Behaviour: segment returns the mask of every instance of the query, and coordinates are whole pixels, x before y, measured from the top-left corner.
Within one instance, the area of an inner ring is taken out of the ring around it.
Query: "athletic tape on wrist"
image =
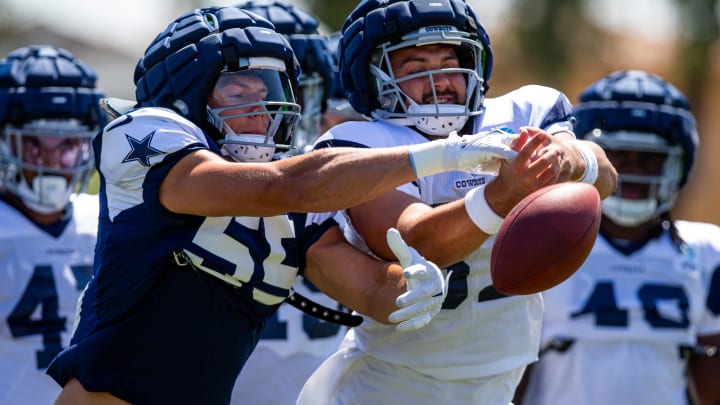
[[[598,177],[599,167],[596,155],[590,147],[583,141],[574,139],[573,144],[578,150],[582,156],[585,163],[585,170],[582,176],[576,181],[587,183],[593,185],[596,181]]]
[[[417,179],[420,178],[445,171],[444,154],[445,144],[438,141],[433,141],[414,145],[409,147],[409,153],[410,161]]]
[[[481,186],[473,189],[465,195],[465,205],[466,211],[473,222],[480,230],[489,235],[493,235],[497,233],[503,221],[503,218],[496,214],[489,205],[484,194],[485,186]]]

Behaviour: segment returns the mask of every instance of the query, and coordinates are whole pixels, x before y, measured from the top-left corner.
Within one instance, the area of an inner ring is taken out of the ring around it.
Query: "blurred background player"
[[[233,389],[233,403],[242,404],[284,405],[294,403],[305,381],[321,362],[336,350],[347,328],[337,323],[327,322],[287,304],[280,306],[269,320],[256,348],[249,358]],[[305,153],[321,132],[321,119],[325,120],[324,114],[332,115],[340,102],[335,98],[329,98],[336,92],[342,93],[334,79],[336,61],[327,37],[318,33],[318,21],[300,8],[279,0],[269,1],[257,0],[238,4],[237,7],[257,14],[268,19],[274,24],[277,31],[288,39],[298,59],[301,70],[298,79],[298,103],[301,107],[301,118],[296,131],[290,156]],[[297,292],[325,307],[342,310],[341,305],[321,292],[304,277],[299,277],[292,288]]]
[[[573,109],[566,97],[555,89],[541,86],[526,86],[496,98],[485,98],[494,60],[488,35],[472,7],[462,0],[368,0],[360,2],[345,21],[340,42],[340,76],[348,98],[356,110],[373,118],[372,122],[346,122],[329,129],[313,146],[318,150],[340,146],[377,148],[400,145],[426,146],[436,139],[452,139],[457,134],[482,134],[488,141],[496,139],[511,143],[519,152],[514,159],[476,173],[450,172],[423,177],[345,211],[348,225],[346,236],[355,246],[383,258],[392,255],[383,239],[382,228],[394,226],[426,257],[431,257],[450,274],[449,290],[441,312],[421,331],[400,334],[369,320],[348,332],[341,348],[315,371],[302,390],[298,403],[305,405],[349,403],[393,404],[400,402],[423,404],[452,403],[509,404],[526,365],[536,360],[540,334],[541,299],[539,294],[508,297],[494,290],[490,276],[489,260],[492,238],[507,212],[528,193],[556,182],[581,181],[595,185],[602,197],[611,193],[616,176],[600,147],[589,142],[575,140],[569,120]]]
[[[43,45],[16,49],[0,60],[0,251],[0,312],[2,319],[0,330],[0,404],[51,404],[61,390],[44,372],[54,356],[69,344],[77,297],[92,274],[93,252],[97,235],[98,197],[82,193],[94,168],[91,145],[92,138],[105,123],[105,116],[97,102],[104,95],[96,87],[96,74],[92,69],[65,49]]]
[[[529,386],[517,396],[522,404],[687,404],[686,391],[689,385],[697,404],[720,404],[720,358],[716,356],[720,341],[720,228],[713,224],[675,220],[670,216],[679,190],[687,182],[697,149],[696,125],[686,98],[679,90],[659,77],[642,71],[620,71],[602,78],[582,92],[576,110],[575,135],[601,145],[618,171],[618,186],[614,194],[603,201],[600,234],[592,252],[578,272],[561,284],[543,293],[545,310],[540,361],[529,368]]]
[[[236,7],[256,13],[272,22],[277,32],[285,36],[292,48],[300,64],[300,68],[296,98],[298,103],[301,107],[301,117],[298,123],[293,140],[293,148],[288,152],[292,155],[301,154],[310,150],[312,143],[320,133],[321,118],[327,107],[328,99],[333,92],[334,68],[335,61],[326,36],[318,32],[319,21],[302,9],[282,0],[252,0],[239,3]]]
[[[332,90],[327,102],[327,106],[322,116],[320,128],[320,134],[324,133],[334,126],[347,121],[361,121],[369,119],[356,111],[346,98],[345,91],[340,78],[339,67],[339,60],[338,47],[341,36],[341,32],[337,31],[328,35],[328,47],[333,56],[334,62]]]

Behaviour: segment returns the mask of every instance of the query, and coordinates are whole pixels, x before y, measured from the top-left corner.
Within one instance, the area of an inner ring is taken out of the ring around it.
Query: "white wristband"
[[[417,179],[434,174],[440,173],[447,170],[445,166],[444,155],[445,143],[434,141],[413,145],[409,147],[409,153],[410,161]]]
[[[465,197],[465,207],[469,217],[480,230],[489,235],[493,235],[497,233],[503,221],[503,218],[496,214],[489,205],[484,194],[486,186],[480,186],[469,191]]]
[[[582,156],[585,163],[585,170],[582,176],[576,181],[587,183],[593,185],[596,181],[598,177],[599,167],[596,155],[590,147],[585,141],[577,140],[573,140],[572,142]]]

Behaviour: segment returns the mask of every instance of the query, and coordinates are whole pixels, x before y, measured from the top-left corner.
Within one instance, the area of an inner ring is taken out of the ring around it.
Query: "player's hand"
[[[427,325],[440,310],[447,292],[447,280],[440,269],[433,263],[422,257],[416,250],[405,243],[397,229],[390,228],[387,233],[387,243],[404,269],[403,273],[407,281],[407,291],[397,298],[396,305],[400,308],[390,314],[389,321],[398,324],[395,328],[399,331],[411,331],[419,329]]]
[[[471,135],[459,136],[453,131],[447,138],[448,142],[457,142],[457,145],[451,149],[452,153],[448,157],[451,162],[456,162],[456,169],[476,173],[497,173],[502,160],[510,160],[516,157],[517,153],[511,146],[512,141],[516,139],[519,135],[497,130],[487,132],[483,132]]]

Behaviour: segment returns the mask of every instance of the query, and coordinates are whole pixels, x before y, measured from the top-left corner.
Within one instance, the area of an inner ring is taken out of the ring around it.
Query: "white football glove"
[[[419,329],[427,325],[440,310],[447,293],[447,280],[440,269],[433,263],[422,257],[416,250],[405,243],[398,230],[391,228],[387,230],[387,243],[404,269],[403,273],[407,281],[407,291],[396,299],[396,305],[400,308],[389,315],[389,322],[397,323],[396,330],[401,331],[411,331]]]
[[[476,173],[487,172],[493,172],[497,173],[502,160],[511,160],[517,155],[517,151],[512,150],[508,144],[519,135],[509,133],[499,130],[494,130],[489,132],[485,132],[459,137],[455,131],[451,132],[447,139],[459,143],[459,147],[452,149],[454,153],[449,157],[452,163],[457,161],[457,169]]]
[[[509,143],[519,135],[509,133],[499,130],[494,130],[487,132],[483,132],[472,135],[458,136],[454,130],[447,138],[416,145],[410,146],[410,156],[417,177],[419,178],[446,171],[459,170],[476,173],[487,173],[496,172],[502,160],[512,160],[518,153],[509,147]]]

